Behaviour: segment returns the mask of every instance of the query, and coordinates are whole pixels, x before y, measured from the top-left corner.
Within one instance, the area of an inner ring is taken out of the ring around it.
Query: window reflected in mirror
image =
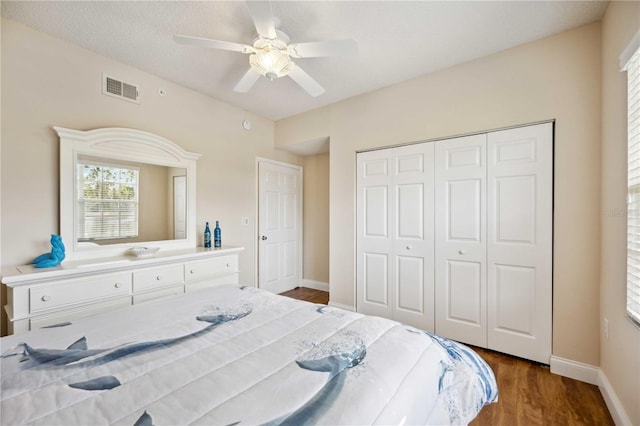
[[[76,233],[78,244],[82,246],[101,245],[177,239],[185,238],[186,188],[186,169],[82,155],[77,156],[76,190]]]

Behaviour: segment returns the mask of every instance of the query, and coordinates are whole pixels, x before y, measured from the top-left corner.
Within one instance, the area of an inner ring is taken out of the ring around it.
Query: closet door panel
[[[430,143],[423,143],[393,149],[393,168],[394,218],[392,250],[394,269],[394,278],[392,287],[394,302],[394,319],[427,331],[434,331],[434,278],[433,274],[434,256],[433,158],[434,146]]]
[[[377,305],[381,307],[389,307],[388,292],[388,268],[389,260],[387,254],[365,252],[362,259],[363,263],[362,274],[364,303]]]
[[[436,333],[448,338],[483,347],[487,346],[486,331],[486,169],[486,135],[471,136],[439,141],[435,145],[435,269]]]
[[[400,256],[396,256],[396,272],[397,294],[397,311],[402,311],[408,314],[416,314],[419,316],[425,315],[424,290],[425,277],[424,274],[424,259],[419,257]]]
[[[543,124],[493,132],[488,135],[488,184],[487,197],[488,219],[488,340],[490,348],[547,364],[550,362],[552,335],[552,165],[553,146],[552,123]]]
[[[476,178],[472,179],[457,179],[451,180],[446,183],[445,194],[446,207],[447,211],[446,219],[447,241],[463,243],[470,242],[475,245],[481,242],[481,238],[482,226],[481,221],[483,216],[481,212],[483,202],[482,197],[482,192],[483,182],[482,178]]]
[[[406,184],[396,185],[397,197],[397,238],[412,240],[424,240],[424,228],[425,202],[424,197],[425,187],[424,183]]]
[[[531,267],[521,267],[493,264],[495,281],[492,285],[495,286],[495,322],[491,324],[496,330],[507,331],[521,335],[530,336],[534,333],[535,321],[535,305],[530,302],[535,299],[536,269]]]
[[[447,269],[445,279],[445,285],[446,299],[448,304],[447,309],[448,320],[451,320],[465,323],[471,327],[481,328],[483,322],[481,318],[481,312],[482,264],[478,262],[458,261],[450,261],[447,262]]]
[[[389,284],[393,276],[392,251],[392,224],[395,213],[391,206],[392,200],[392,159],[390,151],[373,151],[365,153],[358,154],[357,159],[357,260],[357,296],[356,300],[358,312],[392,318],[393,305],[389,288]]]

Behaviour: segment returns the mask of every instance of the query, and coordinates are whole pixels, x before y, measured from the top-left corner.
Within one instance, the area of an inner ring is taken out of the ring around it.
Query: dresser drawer
[[[238,259],[237,255],[231,255],[227,256],[223,256],[210,259],[194,261],[188,262],[184,264],[185,280],[186,282],[199,280],[206,278],[216,277],[224,275],[234,274],[238,272]]]
[[[205,288],[213,287],[222,285],[233,284],[239,284],[239,273],[235,273],[215,278],[206,279],[201,281],[193,281],[185,285],[185,293],[191,292]]]
[[[134,292],[168,285],[181,283],[183,280],[183,268],[181,264],[173,265],[142,270],[133,272],[133,286]]]
[[[129,295],[131,291],[131,273],[118,273],[57,282],[53,282],[46,285],[32,287],[29,292],[30,312],[35,313],[55,309],[61,307],[89,301],[125,295]]]
[[[176,286],[137,294],[133,296],[133,304],[138,304],[154,300],[166,298],[171,297],[175,297],[184,294],[184,285],[179,285],[181,286]]]
[[[131,305],[131,297],[120,297],[115,299],[110,299],[106,302],[99,302],[84,306],[67,309],[50,314],[36,316],[31,318],[30,323],[30,330],[33,330],[45,327],[51,327],[64,326],[65,324],[72,323],[78,319],[123,307]]]

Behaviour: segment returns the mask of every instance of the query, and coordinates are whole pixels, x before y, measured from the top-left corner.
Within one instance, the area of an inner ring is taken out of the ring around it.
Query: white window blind
[[[628,174],[627,197],[627,313],[636,323],[640,325],[640,50],[637,46],[637,40],[634,39],[634,44],[632,52],[624,51],[629,58],[623,69],[627,71],[628,91],[628,128]]]
[[[138,233],[138,186],[139,168],[120,165],[112,165],[86,161],[78,162],[77,213],[76,229],[79,241],[87,241],[136,237]]]

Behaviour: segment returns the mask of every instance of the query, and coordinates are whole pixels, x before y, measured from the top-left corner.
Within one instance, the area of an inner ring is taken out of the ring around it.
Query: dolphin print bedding
[[[246,286],[221,286],[161,301],[147,303],[2,339],[0,424],[5,425],[41,424],[46,425],[141,425],[350,424],[465,424],[471,421],[485,404],[497,401],[497,389],[492,370],[475,352],[464,346],[396,322],[296,300]]]

